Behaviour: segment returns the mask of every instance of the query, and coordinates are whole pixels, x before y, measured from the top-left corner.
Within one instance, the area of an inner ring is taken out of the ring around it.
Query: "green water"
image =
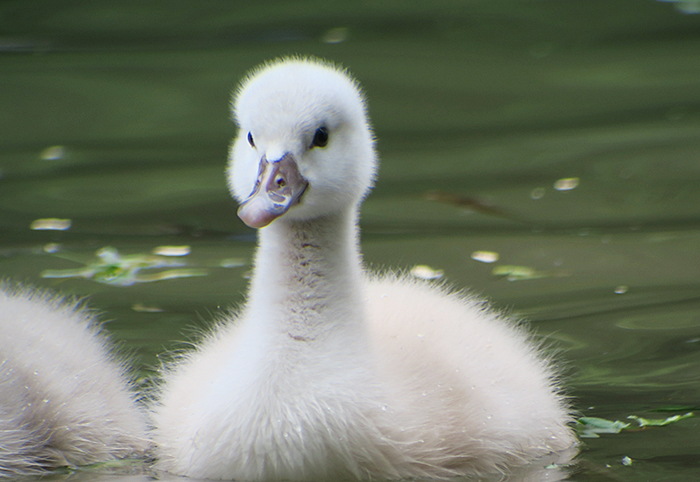
[[[538,333],[555,341],[568,368],[567,387],[582,415],[625,421],[630,414],[655,419],[700,409],[700,16],[682,13],[696,5],[648,0],[285,2],[210,2],[17,1],[0,3],[0,276],[88,298],[90,305],[104,312],[113,336],[135,352],[143,377],[158,361],[156,356],[209,323],[216,313],[242,301],[255,235],[238,220],[223,177],[228,144],[235,131],[227,113],[231,90],[248,69],[267,59],[290,54],[313,54],[345,64],[362,83],[368,98],[382,162],[378,185],[363,207],[363,245],[366,261],[375,268],[429,265],[457,287],[467,287],[504,308],[526,316]],[[691,481],[700,478],[700,416],[668,425],[585,439],[571,481]],[[123,255],[146,255],[161,245],[191,246],[182,269],[204,270],[207,275],[122,285],[83,278],[44,278],[45,270],[74,270],[94,263],[96,250],[111,245]],[[71,219],[69,230],[31,230],[34,219]],[[499,253],[495,263],[471,259],[476,251]]]

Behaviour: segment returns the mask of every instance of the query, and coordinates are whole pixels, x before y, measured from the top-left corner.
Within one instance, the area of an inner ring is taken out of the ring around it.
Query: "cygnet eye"
[[[251,147],[255,147],[255,145],[253,137],[251,132],[249,132],[247,136],[247,139]]]
[[[326,127],[319,127],[315,132],[311,146],[311,148],[318,147],[324,147],[328,144],[329,136],[328,131]]]

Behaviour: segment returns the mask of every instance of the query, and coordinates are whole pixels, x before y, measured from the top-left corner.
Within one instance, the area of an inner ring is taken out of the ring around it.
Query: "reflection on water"
[[[229,92],[246,70],[264,60],[291,53],[313,54],[344,63],[363,82],[383,159],[378,185],[363,207],[363,243],[366,262],[377,269],[396,267],[465,287],[527,317],[538,333],[562,349],[571,392],[583,417],[631,424],[627,429],[585,440],[573,480],[692,480],[698,470],[700,418],[683,416],[697,409],[700,396],[700,135],[700,18],[695,1],[543,2],[405,2],[401,4],[326,4],[300,9],[297,2],[239,5],[213,0],[204,8],[175,0],[166,10],[152,5],[94,0],[77,6],[52,4],[41,9],[10,2],[0,5],[5,37],[0,40],[0,264],[1,276],[50,287],[68,295],[90,296],[90,305],[105,311],[113,335],[137,353],[145,377],[161,352],[243,299],[255,235],[238,221],[222,175],[233,129],[228,117]],[[679,417],[665,426],[639,426],[638,420],[662,420]],[[189,246],[188,254],[174,257],[170,248]]]

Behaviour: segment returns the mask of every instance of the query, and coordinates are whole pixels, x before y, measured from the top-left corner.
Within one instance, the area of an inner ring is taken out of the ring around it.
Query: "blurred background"
[[[109,330],[133,354],[143,379],[152,374],[159,355],[210,324],[217,314],[243,302],[256,234],[239,220],[223,179],[229,142],[236,132],[228,111],[232,91],[247,71],[262,62],[286,55],[315,55],[344,65],[360,81],[367,96],[382,164],[376,188],[364,204],[362,218],[364,259],[375,269],[399,269],[467,289],[522,317],[557,349],[567,374],[566,384],[581,415],[631,424],[620,432],[587,439],[571,480],[688,481],[700,474],[700,418],[688,417],[660,427],[644,427],[630,415],[659,421],[700,409],[700,13],[700,1],[608,0],[257,1],[28,1],[0,2],[0,276],[78,297],[103,313]]]

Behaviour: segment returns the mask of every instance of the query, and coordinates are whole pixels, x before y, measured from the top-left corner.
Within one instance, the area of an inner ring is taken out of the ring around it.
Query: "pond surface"
[[[377,269],[426,266],[457,287],[465,287],[526,318],[540,335],[552,339],[567,369],[569,390],[581,415],[631,423],[623,432],[585,439],[571,481],[690,481],[700,476],[700,417],[685,418],[664,426],[630,430],[639,424],[628,416],[662,419],[700,409],[700,18],[697,1],[661,2],[652,0],[584,1],[248,2],[95,2],[3,2],[0,10],[0,276],[89,299],[89,305],[103,311],[113,337],[135,352],[142,377],[149,377],[159,355],[208,325],[217,313],[242,302],[256,234],[239,221],[223,180],[228,144],[235,133],[228,111],[231,91],[246,71],[263,61],[288,54],[316,55],[344,64],[363,83],[382,161],[378,184],[362,209],[363,246],[366,262]],[[161,246],[189,246],[188,256],[150,257]],[[141,270],[129,269],[128,262],[141,263]]]

